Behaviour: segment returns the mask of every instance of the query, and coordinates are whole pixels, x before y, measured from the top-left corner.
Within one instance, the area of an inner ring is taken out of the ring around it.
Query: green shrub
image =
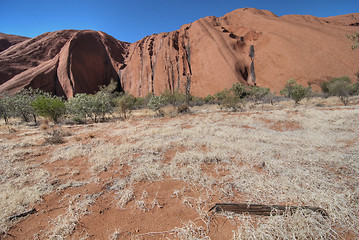
[[[256,102],[259,101],[264,101],[270,94],[270,90],[269,88],[265,88],[254,86],[250,88],[249,95],[248,97],[252,100]]]
[[[295,79],[291,79],[289,80],[288,80],[284,87],[280,92],[280,94],[287,97],[287,98],[291,98],[291,92],[294,87],[294,86],[296,83]]]
[[[186,104],[189,104],[191,106],[202,106],[204,103],[205,102],[203,98],[199,97],[191,96],[191,101]]]
[[[229,92],[229,93],[221,102],[221,106],[222,106],[228,110],[233,111],[233,112],[238,111],[238,110],[243,108],[244,100],[239,98],[231,92]]]
[[[134,107],[136,103],[136,98],[132,95],[126,94],[124,94],[118,97],[114,100],[118,110],[121,115],[125,118],[127,117],[127,113],[134,109]]]
[[[250,86],[244,85],[240,83],[234,83],[229,90],[225,89],[221,91],[216,93],[214,97],[210,95],[203,99],[207,103],[214,100],[218,102],[221,106],[231,110],[235,111],[243,107],[244,102],[248,100],[256,101],[264,101],[270,94],[270,88],[263,88],[255,86]]]
[[[84,124],[87,122],[84,120],[85,119],[79,116],[74,116],[73,118],[72,116],[72,121],[76,123],[77,124]]]
[[[28,89],[24,89],[12,96],[12,102],[16,116],[21,117],[25,122],[29,122],[32,117],[35,123],[36,123],[36,113],[34,109],[31,105],[31,103],[35,100],[36,96],[36,95],[41,94],[41,90],[34,90],[30,88]]]
[[[219,103],[219,104],[225,99],[226,99],[229,94],[229,91],[226,89],[225,89],[221,91],[216,93],[215,96],[216,101],[220,102]]]
[[[236,94],[233,90],[233,88],[230,89],[232,90],[229,90],[225,89],[217,93],[216,93],[215,97],[221,107],[222,108],[226,108],[227,110],[236,111],[239,109],[241,109],[243,106],[243,101],[245,101],[238,96],[238,91]]]
[[[150,99],[148,103],[148,108],[156,112],[157,116],[161,116],[163,112],[160,111],[163,106],[167,105],[167,100],[162,96],[157,96],[153,95]]]
[[[117,87],[117,83],[112,80],[110,84],[106,86],[107,85],[100,86],[100,89],[96,94],[92,95],[91,94],[92,98],[91,100],[92,104],[92,113],[94,117],[95,122],[97,122],[97,117],[101,116],[102,120],[104,120],[106,114],[112,113],[115,107],[114,99],[118,96],[118,92],[116,92]]]
[[[295,79],[292,79],[288,80],[285,86],[280,92],[280,94],[292,99],[297,103],[305,97],[311,89],[310,87],[305,88],[305,87],[296,83]]]
[[[144,105],[147,107],[150,100],[154,95],[152,92],[148,93],[144,98]]]
[[[44,94],[42,95],[38,95],[35,99],[31,104],[31,105],[38,115],[45,117],[49,117],[54,123],[58,122],[59,118],[66,113],[66,107],[64,102],[61,98],[56,96],[52,96],[48,94]]]
[[[311,88],[309,87],[306,88],[301,85],[297,84],[299,85],[295,85],[294,89],[292,90],[291,97],[295,102],[295,103],[299,103],[299,101],[301,101],[308,93],[309,92],[311,91]]]
[[[68,113],[74,116],[74,118],[81,119],[89,117],[93,118],[93,115],[94,97],[92,95],[81,93],[82,94],[77,94],[72,98],[69,99],[66,103],[66,105]]]
[[[348,77],[347,76],[343,76],[338,78],[333,78],[329,81],[321,83],[321,87],[323,92],[330,96],[337,96],[342,101],[345,106],[349,103],[349,97],[353,95],[358,94],[359,89],[359,85],[356,83],[357,84],[352,84],[352,80]]]
[[[82,118],[89,117],[96,122],[98,121],[98,117],[100,117],[104,120],[106,114],[112,113],[115,107],[115,99],[118,95],[118,92],[116,92],[117,87],[117,83],[113,81],[109,85],[105,86],[100,86],[100,90],[95,94],[88,94],[80,93],[82,94],[77,94],[66,103],[68,109],[68,113],[75,116]]]
[[[135,97],[135,102],[133,108],[134,109],[140,109],[146,107],[146,99],[141,97],[137,97],[136,99]]]
[[[215,99],[215,97],[209,94],[210,95],[207,95],[204,99],[204,101],[206,104],[213,103]]]
[[[249,96],[251,92],[251,90],[249,86],[245,86],[245,85],[238,83],[234,83],[236,84],[233,84],[230,90],[235,96],[236,98],[243,99]]]
[[[6,94],[3,94],[0,98],[0,117],[2,117],[7,125],[9,121],[10,116],[11,117],[14,117],[14,107],[12,103],[12,97]]]
[[[177,90],[174,90],[172,93],[170,90],[166,90],[161,96],[165,102],[174,106],[177,106],[183,104],[185,101],[186,103],[186,95],[182,93]]]

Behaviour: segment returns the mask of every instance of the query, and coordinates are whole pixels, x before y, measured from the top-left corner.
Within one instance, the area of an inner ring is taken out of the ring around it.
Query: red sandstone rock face
[[[269,15],[265,15],[258,17],[261,13],[256,13],[255,9],[239,9],[222,17],[234,31],[242,26],[262,33],[262,36],[257,40],[252,42],[256,51],[255,66],[258,85],[270,88],[278,93],[288,79],[294,78],[300,83],[306,85],[312,85],[313,90],[319,90],[319,82],[327,80],[331,77],[335,77],[347,75],[354,80],[355,74],[359,69],[359,51],[353,51],[351,48],[352,43],[346,37],[347,34],[353,34],[359,30],[358,27],[350,26],[359,21],[359,13],[327,18],[319,18],[311,16],[305,16],[293,15],[278,17]]]
[[[162,93],[167,89],[179,89],[184,92],[187,87],[193,95],[202,96],[214,93],[226,87],[230,87],[235,82],[240,82],[245,83],[248,78],[249,57],[246,57],[249,47],[238,39],[229,37],[229,33],[223,31],[216,17],[207,17],[194,22],[194,23],[182,26],[180,30],[169,33],[164,33],[147,37],[131,45],[128,58],[126,60],[126,67],[121,72],[121,82],[124,89],[138,96],[144,96],[151,92],[158,94]]]
[[[279,17],[268,11],[253,9],[238,9],[220,18],[212,17],[207,17],[183,26],[179,31],[149,36],[131,45],[126,63],[127,67],[121,71],[121,82],[124,89],[137,96],[144,96],[150,92],[158,94],[168,89],[179,89],[183,91],[188,87],[193,95],[202,96],[215,93],[237,82],[253,84],[250,72],[251,60],[249,56],[249,49],[252,44],[255,50],[255,56],[254,60],[257,85],[270,88],[278,94],[288,79],[295,78],[300,84],[311,85],[314,90],[319,90],[319,83],[333,77],[348,75],[354,79],[355,72],[359,70],[359,51],[352,51],[350,47],[351,42],[346,39],[346,34],[352,34],[359,29],[355,26],[359,21],[359,13],[327,18],[319,18],[312,16],[303,16],[295,15]]]
[[[0,52],[10,47],[11,46],[26,40],[30,38],[15,35],[11,35],[2,33],[0,33]]]
[[[46,33],[35,38],[20,43],[0,53],[0,92],[8,91],[15,92],[25,87],[39,88],[52,93],[62,96],[71,97],[78,93],[93,93],[98,90],[99,85],[108,84],[111,79],[118,81],[118,75],[117,71],[122,65],[128,44],[119,41],[104,33],[86,30],[86,31],[65,30],[51,33]]]
[[[144,96],[150,92],[158,94],[168,89],[172,90],[178,88],[184,91],[189,85],[192,95],[203,96],[215,93],[237,82],[253,84],[250,72],[251,60],[249,56],[249,49],[252,44],[255,50],[254,62],[257,85],[270,88],[278,94],[288,79],[295,78],[300,84],[311,85],[315,90],[319,90],[319,83],[331,77],[349,75],[354,79],[355,72],[359,70],[359,51],[352,51],[350,47],[351,42],[346,39],[346,34],[352,34],[359,29],[354,25],[359,21],[359,14],[351,14],[343,16],[324,18],[294,15],[279,17],[268,11],[247,8],[233,11],[220,18],[212,17],[207,17],[183,26],[179,31],[149,36],[131,45],[126,63],[127,67],[121,71],[121,82],[124,89],[137,96]]]
[[[250,46],[253,45],[255,54],[254,59],[256,82],[258,86],[267,87],[278,93],[288,79],[294,78],[301,84],[310,85],[315,89],[319,89],[319,83],[331,77],[347,75],[354,79],[354,75],[359,69],[359,51],[351,51],[351,42],[346,38],[346,34],[353,34],[358,31],[359,13],[326,18],[319,18],[312,16],[291,15],[279,17],[268,11],[244,8],[236,10],[220,18],[207,17],[183,26],[177,31],[152,35],[132,44],[123,43],[103,33],[92,31],[81,31],[69,30],[43,34],[33,39],[26,40],[0,52],[0,91],[16,91],[27,86],[38,87],[56,94],[70,97],[77,93],[84,92],[92,93],[97,90],[99,85],[107,84],[112,79],[120,81],[123,90],[137,96],[145,96],[149,93],[160,94],[167,89],[172,90],[190,91],[192,95],[203,96],[215,93],[237,82],[253,84],[250,70],[251,62],[249,55]]]

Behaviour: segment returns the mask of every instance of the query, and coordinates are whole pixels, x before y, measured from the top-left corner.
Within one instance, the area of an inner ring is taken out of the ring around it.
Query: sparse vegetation
[[[336,78],[332,78],[331,80],[327,82],[323,82],[321,85],[322,91],[330,96],[335,96],[339,97],[339,98],[345,106],[348,105],[350,96],[352,96],[356,94],[359,94],[359,83],[353,84],[350,78],[346,76]]]
[[[222,106],[227,109],[232,111],[236,111],[243,108],[244,104],[249,101],[252,101],[256,103],[263,101],[270,95],[270,90],[267,88],[263,88],[255,86],[246,86],[239,83],[235,83],[229,90],[225,89],[215,94],[215,100]]]
[[[38,115],[45,117],[49,117],[50,119],[56,123],[58,122],[59,118],[65,114],[66,112],[66,107],[64,102],[61,98],[56,96],[52,96],[48,94],[44,94],[40,95],[39,94],[31,104],[32,107]]]
[[[41,91],[37,90],[34,90],[30,88],[28,89],[24,89],[19,92],[13,96],[12,97],[12,102],[13,106],[16,116],[18,116],[22,118],[25,122],[30,122],[32,116],[34,122],[36,123],[37,122],[35,109],[31,105],[34,100],[35,100],[37,95],[41,94]]]
[[[6,94],[4,94],[4,95],[0,97],[0,115],[4,120],[7,125],[9,121],[10,116],[11,117],[14,116],[14,108],[12,104],[12,101],[10,96]]]
[[[126,114],[129,109],[127,109],[129,102],[120,102],[126,99],[120,100],[123,96],[119,97],[117,96],[118,94],[116,91],[117,87],[117,83],[113,81],[108,85],[106,86],[101,86],[99,91],[95,94],[77,94],[66,102],[67,110],[67,114],[74,116],[76,122],[83,122],[83,119],[90,118],[97,123],[99,116],[104,121],[106,114],[111,114],[114,110],[117,103],[120,111],[122,115],[124,110]],[[130,96],[125,95],[127,100]]]
[[[66,103],[66,106],[68,114],[73,114],[74,118],[78,119],[77,121],[81,122],[88,117],[89,117],[94,120],[94,106],[95,104],[93,95],[87,94],[76,94],[73,98],[69,99]]]
[[[114,99],[115,105],[116,105],[119,112],[124,118],[126,118],[129,112],[134,109],[136,105],[136,101],[137,101],[135,97],[129,94],[123,94],[118,97]]]
[[[42,118],[40,127],[24,123],[0,126],[0,148],[2,152],[0,173],[0,227],[3,234],[51,239],[98,237],[103,238],[133,238],[144,239],[148,236],[158,239],[218,239],[218,232],[222,239],[312,239],[317,238],[326,239],[357,238],[359,233],[356,227],[359,223],[358,206],[359,193],[355,183],[359,181],[358,146],[358,98],[350,95],[354,104],[349,108],[341,107],[338,97],[314,98],[303,102],[293,110],[293,102],[282,98],[271,105],[267,100],[273,97],[268,89],[237,84],[205,99],[188,95],[186,103],[184,94],[167,92],[159,96],[150,95],[144,99],[114,92],[113,87],[101,89],[101,94],[79,94],[64,103],[69,118],[77,117],[88,125],[53,124]],[[213,215],[207,212],[216,202],[243,202],[263,204],[288,204],[302,206],[317,206],[326,210],[330,217],[325,218],[315,213],[308,214],[301,210],[292,215],[257,217],[227,213]],[[147,109],[134,110],[147,102],[149,108],[161,115],[170,108],[177,117],[158,119],[136,116],[140,111],[155,115]],[[130,121],[94,123],[88,122],[89,118],[97,122],[99,117],[104,118],[117,109],[124,118],[132,111]],[[37,208],[36,223],[32,215],[24,218],[21,224],[22,232],[16,232],[18,220],[9,220],[9,217],[33,208]],[[201,107],[195,106],[207,101],[232,110],[244,109],[244,113],[224,113],[214,104]],[[88,225],[104,219],[101,234]],[[15,108],[11,108],[6,117],[23,117],[21,111],[15,113]],[[93,108],[95,101],[109,110],[99,112]],[[291,96],[295,95],[295,82],[288,85]],[[0,100],[11,105],[13,96],[8,96]],[[34,95],[34,101],[42,96],[53,99],[49,94]],[[230,226],[231,232],[217,226]],[[155,217],[162,224],[152,224]],[[191,115],[176,115],[190,111]],[[134,222],[125,221],[129,215]],[[157,218],[157,213],[167,218]],[[29,112],[28,120],[32,118]]]
[[[117,83],[112,80],[111,80],[110,84],[106,86],[101,86],[99,91],[96,94],[92,95],[93,100],[92,105],[92,106],[94,117],[95,122],[97,122],[98,117],[101,116],[102,120],[106,120],[105,119],[106,114],[112,113],[114,109],[114,105],[115,106],[113,101],[116,96]]]
[[[167,105],[167,99],[163,96],[155,96],[155,95],[151,97],[148,103],[148,108],[156,112],[157,116],[163,116],[163,111],[161,111],[161,108]]]
[[[190,110],[190,106],[186,103],[184,103],[182,104],[177,107],[177,111],[179,114],[184,113],[188,113]]]
[[[296,82],[295,79],[291,79],[289,80],[288,80],[285,86],[280,92],[280,94],[285,96],[294,100],[297,105],[311,90],[310,86],[306,88]]]
[[[354,50],[359,47],[359,30],[356,34],[352,35],[347,35],[347,38],[353,41],[352,49]]]
[[[210,95],[207,95],[204,99],[204,101],[206,104],[213,103],[215,99],[215,97],[213,97],[213,96],[209,94]]]
[[[253,88],[252,86],[249,96],[250,100],[254,101],[255,102],[261,102],[265,101],[272,96],[272,95],[269,88],[263,88],[255,86]]]
[[[64,133],[66,132],[61,131],[61,129],[57,128],[53,129],[50,129],[46,130],[46,134],[47,136],[45,138],[45,144],[60,144],[64,143],[64,137],[69,135],[69,133]]]
[[[204,115],[195,107],[191,116],[184,115],[165,119],[141,118],[135,121],[112,122],[84,125],[61,125],[61,133],[71,132],[71,136],[67,136],[61,145],[42,145],[44,134],[35,126],[19,125],[16,133],[9,135],[7,128],[0,128],[5,139],[0,139],[1,158],[0,199],[2,212],[0,225],[4,232],[17,236],[37,236],[41,239],[80,238],[87,236],[98,238],[134,238],[145,239],[149,237],[156,239],[218,239],[218,234],[224,239],[264,239],[309,238],[338,239],[359,236],[357,228],[359,216],[357,212],[359,191],[355,187],[358,180],[358,133],[355,128],[358,123],[358,104],[350,108],[338,107],[339,100],[335,98],[319,99],[327,106],[330,101],[337,101],[332,107],[315,108],[315,103],[303,103],[295,109],[289,101],[272,106],[270,111],[260,112],[261,107],[242,113],[227,114],[217,110]],[[299,211],[293,215],[257,217],[227,213],[213,215],[207,212],[216,202],[246,202],[264,204],[282,204],[318,206],[326,210],[330,217],[326,218],[314,213],[310,214]],[[17,222],[7,222],[8,217],[32,208],[38,209],[38,214],[22,219],[20,232],[16,232]],[[104,219],[102,225],[94,228],[89,225]],[[45,130],[51,132],[54,128],[50,125]],[[157,218],[158,214],[167,218]],[[126,221],[130,216],[133,222]]]
[[[177,90],[175,90],[172,92],[171,92],[168,90],[167,90],[162,94],[161,95],[167,104],[172,104],[170,105],[176,106],[180,105],[186,102],[186,96],[187,95],[183,94]],[[190,96],[189,99],[191,98]]]

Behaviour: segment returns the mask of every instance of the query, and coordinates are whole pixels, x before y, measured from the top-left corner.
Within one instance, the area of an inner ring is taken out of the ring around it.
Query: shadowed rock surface
[[[346,34],[353,34],[358,31],[359,13],[325,18],[320,18],[312,16],[290,15],[279,17],[269,11],[246,8],[233,11],[221,17],[206,17],[185,25],[176,31],[151,35],[131,44],[119,41],[103,32],[67,30],[48,33],[18,43],[0,53],[0,92],[6,91],[15,92],[24,87],[41,88],[59,95],[70,97],[77,93],[92,93],[98,90],[98,86],[109,83],[111,79],[119,81],[122,89],[136,96],[145,96],[149,93],[159,94],[168,89],[172,91],[176,89],[183,91],[189,90],[193,95],[202,96],[215,93],[229,87],[234,83],[253,84],[253,75],[257,85],[270,88],[278,93],[288,79],[295,78],[298,83],[312,86],[314,90],[319,89],[319,83],[333,77],[347,75],[353,79],[359,68],[359,51],[350,50],[352,42],[346,38]],[[255,52],[255,75],[250,71],[252,62],[249,55],[252,44]]]
[[[108,84],[112,80],[119,81],[117,70],[121,67],[124,60],[124,56],[128,44],[121,42],[106,34],[101,32],[87,30],[83,31],[69,30],[53,32],[43,34],[35,38],[24,41],[0,53],[0,92],[6,91],[15,92],[25,87],[39,88],[60,96],[72,97],[75,93],[95,93],[100,85]]]
[[[8,34],[0,33],[0,52],[10,47],[11,46],[26,40],[29,39],[29,38],[21,36],[13,35]]]

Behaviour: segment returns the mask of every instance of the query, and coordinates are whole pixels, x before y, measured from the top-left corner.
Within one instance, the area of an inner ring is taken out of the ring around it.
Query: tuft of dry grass
[[[117,192],[118,200],[117,204],[120,209],[124,209],[128,202],[129,202],[134,199],[134,193],[133,189],[126,189],[124,190],[120,190]]]
[[[79,223],[80,218],[84,215],[89,214],[88,207],[92,205],[100,194],[92,195],[86,195],[82,198],[80,194],[72,197],[69,201],[69,205],[66,213],[59,216],[53,221],[53,226],[46,234],[48,239],[64,239],[69,236],[75,231],[76,227]]]
[[[61,130],[57,129],[53,129],[52,131],[47,131],[47,137],[45,137],[45,144],[60,144],[64,143],[64,139]]]
[[[241,239],[260,239],[258,240],[274,239],[340,239],[339,235],[336,232],[331,222],[320,214],[313,212],[309,213],[304,210],[300,210],[293,214],[286,214],[283,216],[273,216],[265,218],[258,218],[254,220],[252,217],[246,216],[238,216],[243,224],[234,232],[233,238],[234,240]]]
[[[174,229],[174,234],[177,239],[184,240],[208,240],[212,239],[208,236],[208,229],[202,226],[197,226],[194,222],[190,221],[189,223],[184,226],[179,228],[179,227]]]
[[[116,240],[120,238],[121,236],[121,231],[117,229],[111,234],[111,235],[109,239],[112,240]]]

